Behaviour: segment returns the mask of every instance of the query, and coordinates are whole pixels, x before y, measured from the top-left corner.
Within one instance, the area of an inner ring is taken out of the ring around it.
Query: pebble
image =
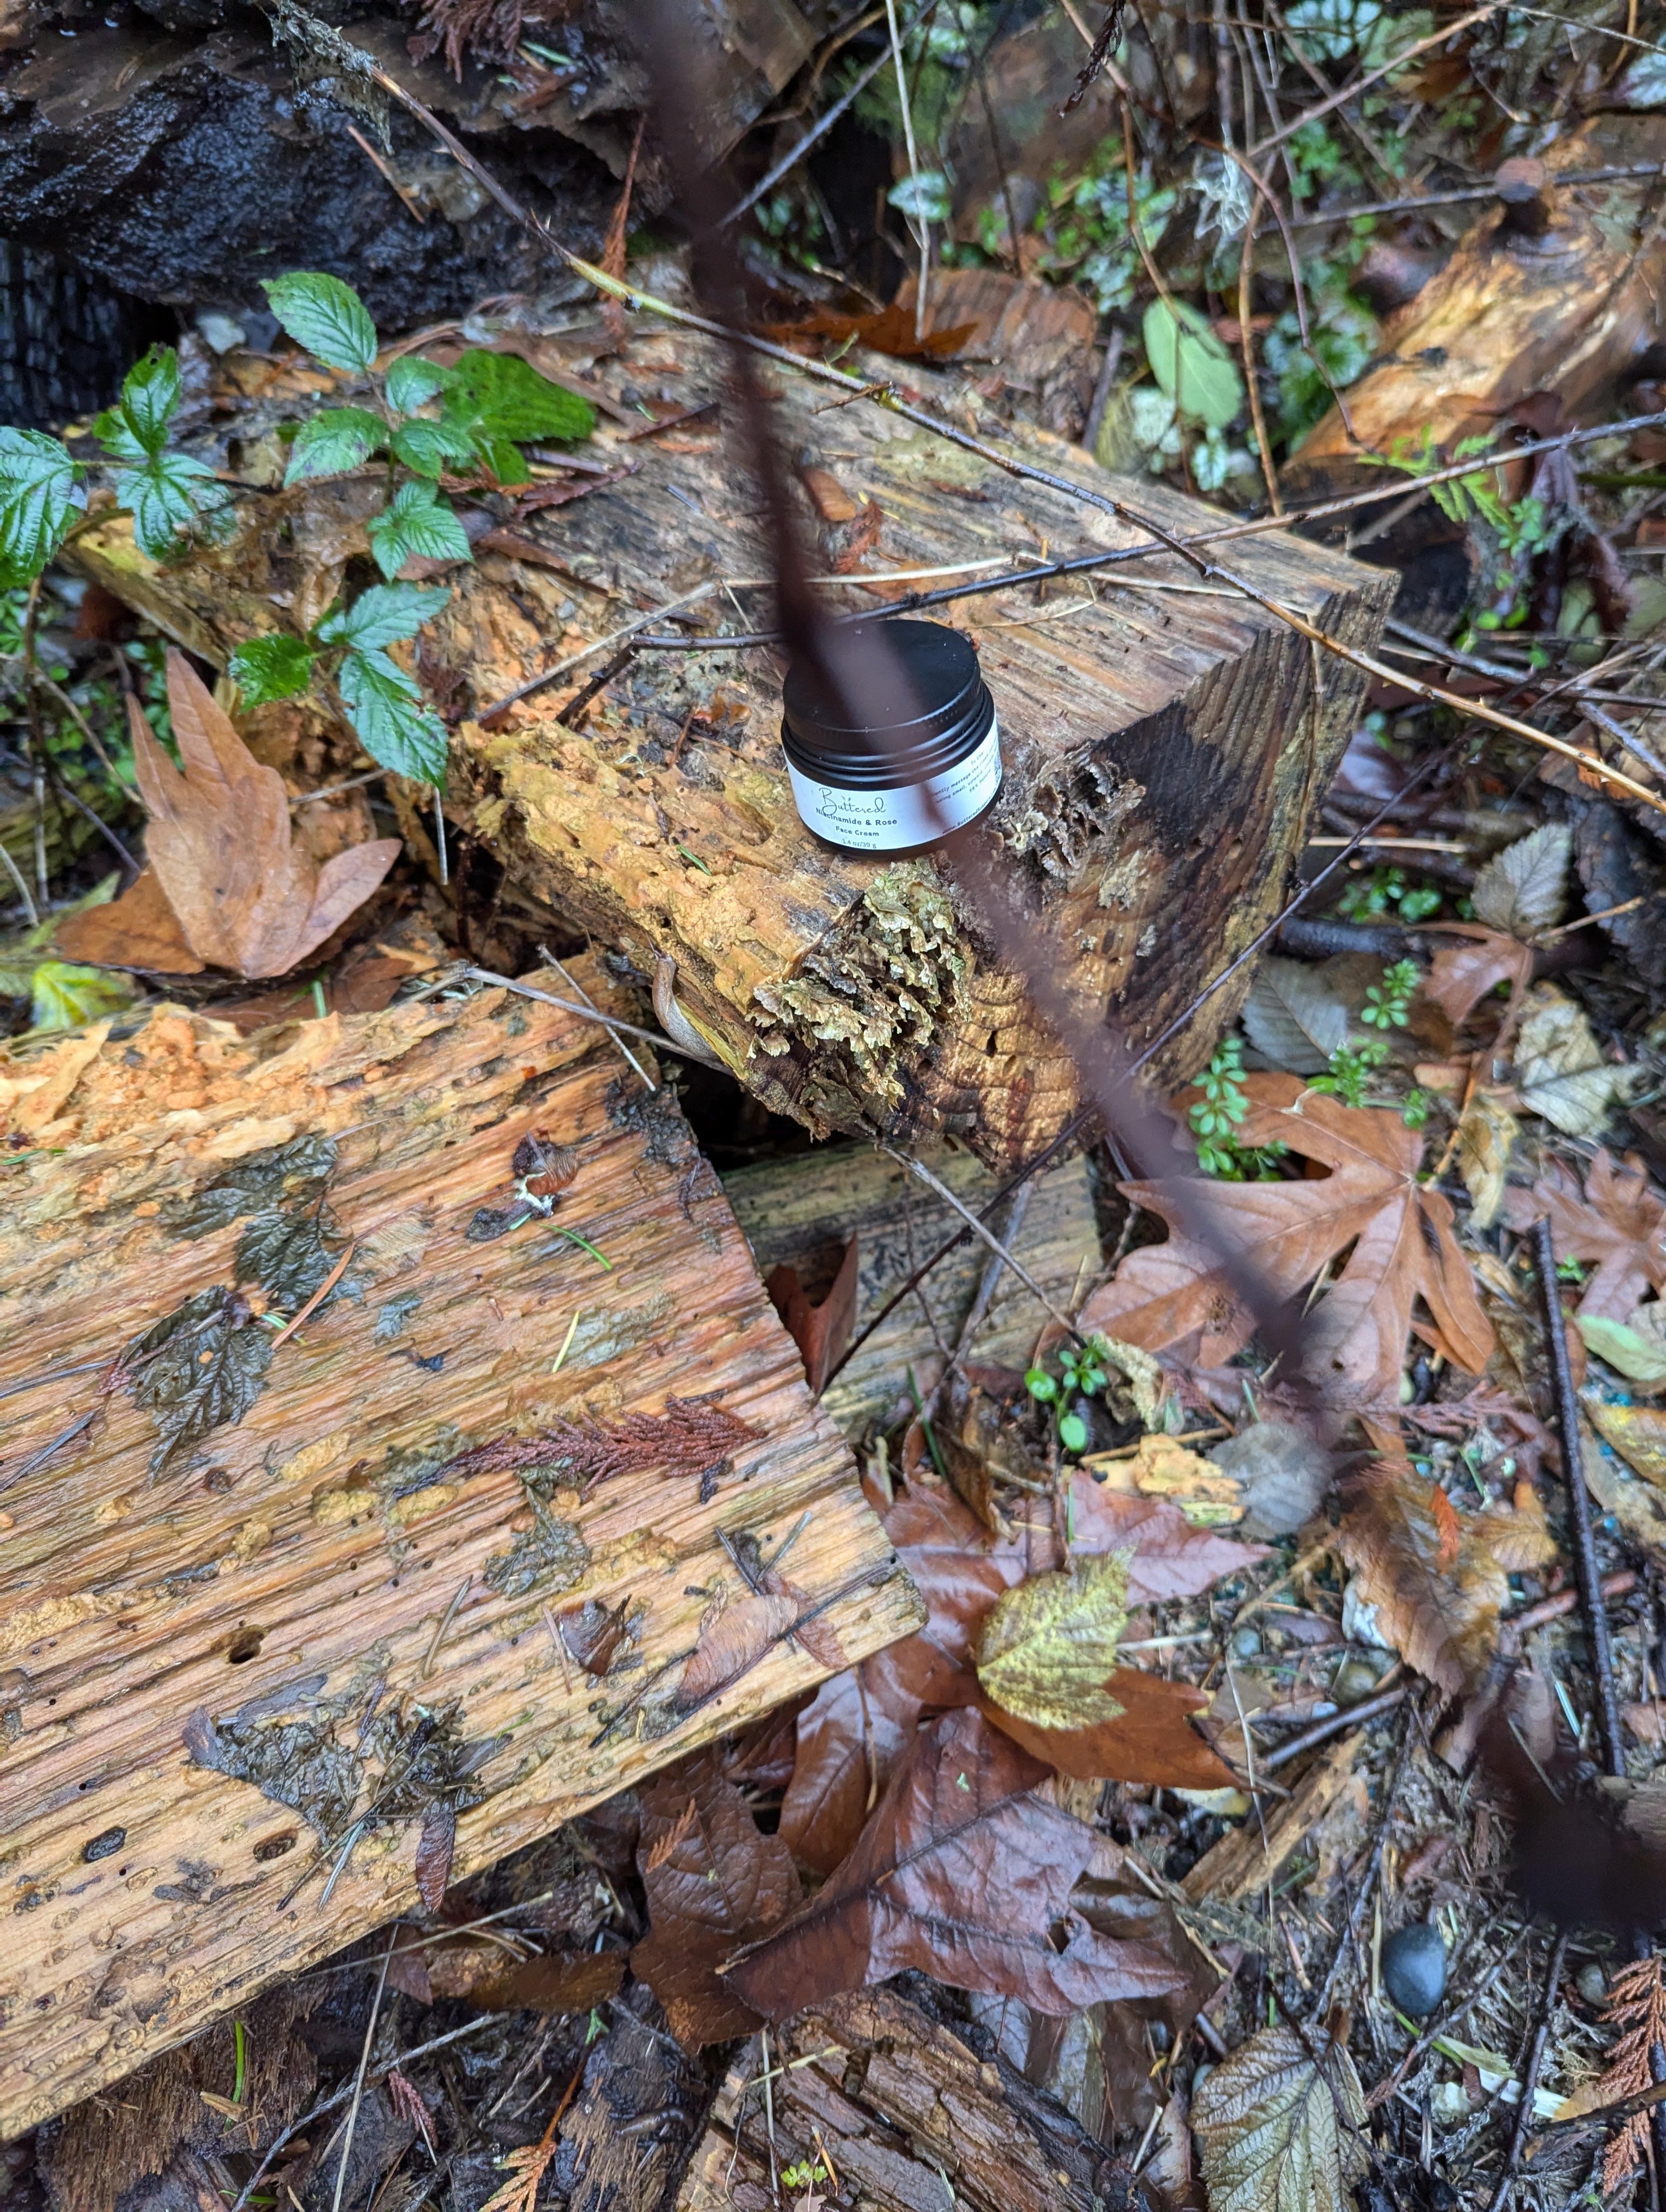
[[[1382,1981],[1395,2007],[1411,2018],[1422,2019],[1435,2010],[1445,1990],[1448,1966],[1446,1947],[1438,1929],[1428,1923],[1416,1923],[1399,1929],[1383,1941],[1381,1954]]]
[[[1354,1655],[1346,1658],[1337,1671],[1331,1686],[1333,1697],[1339,1706],[1346,1707],[1360,1703],[1376,1692],[1383,1669],[1364,1656]]]
[[[1250,1659],[1258,1656],[1261,1650],[1261,1639],[1256,1629],[1246,1626],[1233,1632],[1231,1642],[1234,1656],[1243,1659]]]
[[[1583,2001],[1594,2008],[1602,2004],[1608,1994],[1608,1984],[1602,1967],[1594,1960],[1581,1967],[1576,1978],[1576,1987]]]

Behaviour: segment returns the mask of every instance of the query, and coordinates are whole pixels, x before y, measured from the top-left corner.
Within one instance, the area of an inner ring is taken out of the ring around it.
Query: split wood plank
[[[10,1911],[0,1969],[0,2137],[34,2126],[254,1994],[413,1906],[417,1816],[393,1819],[358,1837],[322,1910],[324,1883],[423,1712],[450,1717],[449,1738],[491,1747],[457,1830],[456,1875],[485,1865],[745,1717],[814,1685],[824,1670],[783,1639],[711,1702],[679,1705],[680,1665],[714,1607],[745,1593],[718,1532],[792,1547],[790,1572],[854,1660],[911,1629],[920,1609],[764,1293],[727,1203],[668,1092],[648,1093],[590,1023],[496,991],[238,1034],[175,1006],[0,1060],[0,1124],[23,1143],[5,1162],[0,1241],[0,1866]],[[336,1157],[323,1197],[353,1253],[338,1294],[273,1349],[252,1407],[149,1474],[158,1430],[125,1389],[100,1392],[109,1361],[188,1296],[232,1282],[260,1173],[326,1139]],[[706,1479],[646,1465],[580,1492],[550,1474],[539,1521],[516,1474],[451,1464],[469,1449],[570,1421],[664,1414],[671,1399],[711,1401],[755,1431]],[[536,1132],[580,1156],[553,1214],[479,1241],[514,1203],[515,1147]],[[589,1676],[556,1644],[556,1615],[587,1601],[629,1604],[630,1631],[605,1680]],[[292,1747],[287,1803],[187,1755],[185,1737],[218,1741]],[[605,1001],[609,980],[587,963],[586,987]]]
[[[838,2179],[818,2185],[830,2201],[854,2202],[870,2212],[921,2212],[962,2205],[970,2212],[1093,2212],[1113,2199],[1113,2155],[1008,2062],[990,2031],[927,2012],[931,1985],[911,1975],[889,1986],[860,1991],[800,2014],[765,2040],[753,2038],[733,2063],[677,2199],[676,2212],[769,2212],[797,2194],[775,2185],[783,2168],[833,2161]]]
[[[957,1135],[994,1166],[1032,1155],[1077,1108],[1079,1080],[1067,1048],[1037,1017],[1021,979],[993,957],[932,858],[858,857],[818,843],[796,816],[780,746],[781,663],[769,651],[648,653],[614,677],[575,729],[557,719],[613,653],[604,648],[489,729],[476,717],[517,686],[676,602],[681,612],[648,627],[768,626],[771,557],[739,428],[718,414],[627,447],[604,422],[593,448],[635,471],[567,503],[520,514],[472,564],[446,572],[452,598],[426,633],[424,665],[458,716],[447,804],[458,830],[490,847],[517,885],[653,974],[672,959],[680,1006],[729,1066],[766,1103],[818,1133],[883,1133],[905,1148]],[[1152,1040],[1260,932],[1285,894],[1312,811],[1358,719],[1365,679],[1346,663],[1322,660],[1286,624],[1164,552],[1131,564],[934,611],[976,636],[1000,715],[1006,781],[988,821],[1035,908],[1038,955],[1089,1025],[1111,1009],[1136,1049]],[[830,610],[876,611],[901,591],[887,574],[1009,567],[1134,544],[1143,534],[1106,514],[1000,470],[867,404],[829,404],[821,388],[779,374],[766,409],[781,451],[797,459],[825,572],[861,571],[826,592]],[[166,569],[143,560],[119,518],[77,537],[74,564],[222,665],[241,637],[280,620],[271,592],[301,612],[328,603],[380,491],[370,475],[244,501],[234,539]],[[1376,646],[1395,578],[1277,532],[1233,546],[1231,564],[1262,590],[1357,649]],[[725,399],[727,366],[711,341],[639,321],[590,373],[601,393],[663,387],[693,403]],[[1219,513],[1155,483],[1111,479],[1063,441],[987,424],[1049,467],[1104,485],[1174,533],[1207,531]],[[1156,1064],[1159,1081],[1195,1073],[1252,980],[1248,964]],[[981,422],[979,396],[967,381],[909,363],[909,381],[940,410]],[[271,424],[252,403],[219,421],[213,436],[252,452]],[[897,365],[861,357],[882,384]]]
[[[730,1170],[723,1178],[725,1191],[763,1273],[781,1264],[793,1266],[812,1299],[820,1300],[848,1239],[859,1240],[856,1329],[860,1330],[906,1279],[960,1224],[949,1207],[886,1155],[840,1145]],[[824,1392],[819,1403],[853,1440],[872,1422],[885,1422],[905,1399],[910,1367],[923,1394],[944,1367],[943,1346],[953,1347],[990,1255],[987,1245],[970,1236],[863,1345]],[[1037,1178],[1013,1249],[1024,1266],[1059,1307],[1074,1311],[1103,1267],[1088,1164],[1079,1155]],[[976,1360],[1026,1369],[1048,1316],[1012,1272],[1005,1271],[971,1351]],[[945,1153],[932,1159],[933,1171],[969,1206],[978,1209],[996,1193],[999,1180],[967,1153]]]

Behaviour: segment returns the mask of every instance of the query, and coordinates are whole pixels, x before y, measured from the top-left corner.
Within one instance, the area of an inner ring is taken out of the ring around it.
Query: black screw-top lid
[[[853,722],[846,704],[830,696],[812,665],[794,662],[783,688],[783,743],[794,765],[830,784],[886,787],[924,780],[954,764],[987,736],[994,709],[975,650],[965,635],[944,624],[895,619],[854,629],[847,634],[852,652],[872,651],[877,666],[895,673],[897,720],[883,724]]]

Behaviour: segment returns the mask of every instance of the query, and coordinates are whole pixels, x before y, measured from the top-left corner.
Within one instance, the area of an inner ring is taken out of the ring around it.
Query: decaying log
[[[1553,399],[1566,419],[1595,421],[1657,335],[1666,246],[1657,214],[1658,174],[1565,185],[1562,174],[1659,163],[1666,155],[1666,118],[1602,115],[1547,149],[1543,161],[1512,160],[1497,173],[1500,197],[1464,238],[1450,259],[1385,325],[1382,356],[1346,396],[1347,415],[1334,406],[1307,436],[1280,475],[1287,494],[1303,501],[1371,483],[1402,500],[1412,481],[1369,465],[1361,456],[1420,449],[1426,431],[1448,456],[1464,438],[1493,434],[1502,420],[1536,395]]]
[[[714,414],[626,447],[613,420],[594,442],[636,472],[569,503],[525,514],[514,526],[532,555],[484,549],[477,566],[452,568],[450,603],[430,626],[427,665],[447,671],[459,718],[447,807],[531,891],[602,941],[622,948],[647,977],[671,958],[681,1006],[740,1080],[821,1134],[836,1128],[914,1144],[960,1135],[992,1165],[1029,1155],[1058,1130],[1079,1102],[1073,1064],[1029,1006],[1023,982],[984,948],[932,859],[864,859],[821,846],[793,811],[779,744],[780,670],[775,657],[751,653],[643,653],[570,727],[558,719],[600,659],[489,726],[474,717],[526,679],[640,616],[696,592],[696,626],[735,618],[724,580],[756,586],[769,568],[757,497],[735,439]],[[1000,713],[1006,785],[988,820],[1038,907],[1037,956],[1096,1024],[1109,1003],[1138,1047],[1192,1004],[1195,994],[1250,941],[1282,896],[1316,798],[1353,726],[1361,683],[1345,664],[1327,662],[1321,697],[1310,645],[1224,587],[1203,586],[1177,556],[955,605],[945,617],[972,630]],[[860,403],[830,410],[818,388],[783,372],[768,410],[783,449],[797,458],[828,532],[829,564],[874,580],[837,586],[830,602],[874,610],[890,572],[1026,562],[1136,542],[1136,532],[1101,511],[1025,483]],[[313,503],[295,495],[245,503],[243,535],[222,551],[165,572],[141,559],[119,522],[87,532],[72,553],[89,574],[222,663],[246,629],[277,619],[264,592],[301,592],[316,600],[319,573],[279,532]],[[1390,577],[1294,538],[1268,536],[1234,547],[1233,560],[1260,586],[1356,647],[1374,643],[1392,586]],[[721,402],[724,364],[694,334],[640,328],[595,368],[596,390],[673,395],[677,402]],[[1250,970],[1216,995],[1157,1065],[1159,1080],[1190,1074],[1237,1007]],[[1178,532],[1207,528],[1214,512],[1149,483],[1120,488],[1140,507]],[[976,392],[909,367],[936,405],[976,410]],[[1059,468],[1092,471],[1080,453],[1038,434],[1042,458]],[[768,621],[766,591],[737,590],[748,618]]]
[[[819,1303],[849,1238],[859,1241],[855,1328],[860,1331],[906,1279],[960,1224],[950,1208],[889,1158],[840,1146],[733,1170],[723,1177],[725,1191],[763,1274],[781,1264],[793,1267],[812,1302]],[[855,1353],[824,1393],[819,1402],[848,1436],[893,1414],[910,1367],[923,1393],[943,1370],[943,1346],[954,1346],[990,1255],[987,1245],[969,1237]],[[1102,1264],[1088,1166],[1079,1156],[1036,1179],[1012,1249],[1055,1304],[1073,1310]],[[970,1355],[979,1361],[1025,1368],[1047,1317],[1031,1293],[1007,1271],[1000,1279]],[[967,1154],[945,1154],[933,1160],[933,1170],[964,1203],[976,1210],[994,1195],[998,1180]]]
[[[748,2043],[731,2069],[677,2200],[677,2212],[770,2212],[788,2196],[775,2183],[787,2166],[812,2167],[831,2156],[841,2196],[875,2212],[923,2212],[926,2207],[962,2205],[972,2212],[1088,2212],[1126,2200],[1126,2169],[1060,2106],[1030,2086],[987,2030],[933,2014],[932,1986],[910,1975],[898,1984],[859,1992],[798,2015],[777,2035]]]
[[[725,1632],[744,1668],[713,1696],[681,1698],[682,1666],[719,1609],[747,1601],[740,1568],[791,1542],[785,1574],[854,1659],[909,1630],[919,1608],[767,1299],[728,1205],[667,1092],[647,1093],[592,1024],[496,991],[265,1029],[252,1036],[175,1007],[0,1059],[0,1123],[9,1133],[0,1229],[0,1754],[9,1933],[0,1960],[0,2137],[27,2128],[412,1904],[419,1833],[430,1893],[444,1883],[447,1802],[459,1875],[491,1861],[824,1672],[789,1636]],[[241,1418],[180,1427],[199,1341]],[[575,1610],[626,1607],[607,1674],[586,1672]],[[260,1305],[298,1317],[309,1281],[344,1257],[334,1297],[281,1340]],[[187,1301],[196,1334],[156,1350],[137,1341]],[[526,1218],[516,1178],[551,1210]]]

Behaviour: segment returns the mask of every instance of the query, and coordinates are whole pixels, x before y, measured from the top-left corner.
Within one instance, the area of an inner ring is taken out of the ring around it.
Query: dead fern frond
[[[1602,2102],[1614,2102],[1648,2090],[1651,2086],[1651,2052],[1657,2045],[1666,2045],[1666,1980],[1660,1955],[1652,1954],[1622,1969],[1615,1975],[1603,2008],[1606,2022],[1620,2031],[1599,2083]],[[1602,2186],[1605,2196],[1615,2192],[1644,2160],[1650,2116],[1645,2112],[1628,2116],[1607,2146],[1602,2161]]]

